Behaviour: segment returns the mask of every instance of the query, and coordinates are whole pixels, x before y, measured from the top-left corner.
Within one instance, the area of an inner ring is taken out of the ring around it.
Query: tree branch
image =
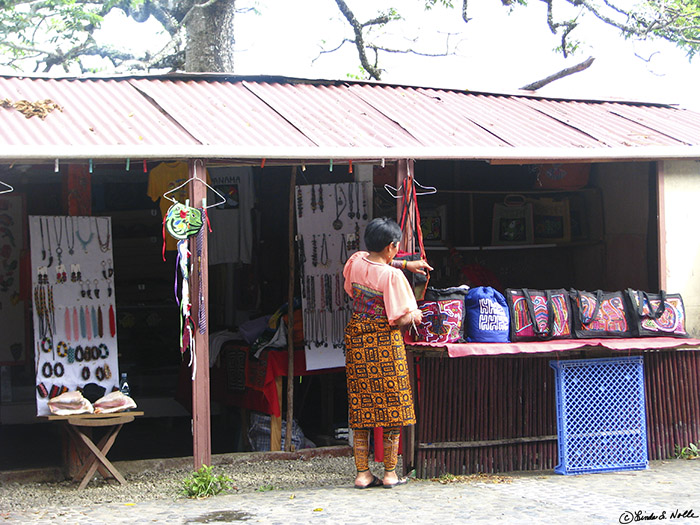
[[[535,91],[554,81],[584,70],[591,66],[595,59],[594,57],[589,57],[588,59],[574,66],[562,70],[545,78],[519,88],[523,90]]]
[[[381,74],[381,70],[370,64],[365,51],[364,35],[362,31],[363,25],[358,22],[353,13],[347,5],[344,0],[335,0],[339,9],[350,25],[355,35],[354,43],[357,50],[361,65],[370,76],[376,80],[380,80]]]

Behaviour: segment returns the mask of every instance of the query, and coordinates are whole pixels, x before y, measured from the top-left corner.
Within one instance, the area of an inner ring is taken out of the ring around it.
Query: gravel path
[[[77,483],[69,481],[55,482],[7,482],[0,484],[0,511],[20,511],[53,506],[60,502],[64,506],[119,502],[132,503],[154,500],[185,498],[181,494],[184,479],[192,473],[192,468],[163,468],[157,465],[149,466],[147,462],[143,462],[146,468],[138,472],[122,472],[128,481],[124,487],[113,481],[105,482],[99,475],[82,491],[76,491]],[[228,464],[214,465],[213,474],[225,474],[231,478],[236,489],[232,492],[247,492],[351,485],[354,479],[355,469],[352,457],[315,457],[307,459],[262,461],[258,460],[245,461]],[[381,465],[372,468],[377,474],[382,472]]]

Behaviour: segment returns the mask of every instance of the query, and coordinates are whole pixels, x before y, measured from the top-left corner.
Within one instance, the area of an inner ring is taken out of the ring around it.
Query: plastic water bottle
[[[119,390],[125,395],[129,396],[130,394],[130,388],[127,379],[127,374],[126,372],[122,372],[121,374]]]

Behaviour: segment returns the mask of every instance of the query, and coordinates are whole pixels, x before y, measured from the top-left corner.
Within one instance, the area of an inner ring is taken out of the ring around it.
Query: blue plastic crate
[[[643,368],[643,358],[639,356],[582,360],[550,361],[550,365],[555,371],[555,377],[559,464],[554,468],[555,472],[566,475],[610,471],[644,469],[648,467],[648,460]]]

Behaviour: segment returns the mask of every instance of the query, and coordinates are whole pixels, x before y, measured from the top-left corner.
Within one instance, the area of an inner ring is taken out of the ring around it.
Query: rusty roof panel
[[[453,110],[453,106],[438,96],[429,96],[424,92],[403,87],[357,84],[348,86],[352,93],[398,124],[426,146],[462,146],[466,144],[477,146],[508,146],[505,142]]]
[[[466,117],[514,147],[543,147],[547,148],[566,147],[601,147],[599,142],[573,128],[563,126],[551,118],[521,103],[517,97],[467,93],[451,91],[421,89],[421,91],[432,91],[438,93],[452,104]]]
[[[297,128],[319,146],[360,147],[379,146],[388,148],[406,146],[420,146],[419,142],[406,131],[360,99],[351,95],[346,85],[299,83],[290,83],[244,82],[245,86],[258,96],[289,121],[294,123]]]
[[[603,103],[602,106],[610,112],[631,120],[644,126],[689,145],[700,145],[700,114],[685,109],[647,105],[637,105],[614,103]]]
[[[220,75],[177,74],[167,75],[67,79],[0,76],[0,99],[56,102],[64,111],[53,111],[43,120],[37,117],[27,119],[14,108],[0,108],[0,154],[4,160],[35,158],[170,158],[261,158],[276,159],[413,157],[417,158],[529,159],[700,158],[700,114],[666,105],[611,101],[581,101],[515,94],[508,95],[348,81],[324,81]]]
[[[149,96],[181,125],[203,144],[220,145],[313,147],[314,143],[305,137],[292,125],[251,92],[240,82],[197,80],[161,80],[140,79],[132,80],[132,84]]]
[[[597,139],[602,143],[611,147],[622,146],[641,146],[680,145],[679,141],[630,120],[622,118],[609,110],[612,103],[605,107],[598,103],[571,101],[557,101],[538,99],[523,99],[523,103],[561,122]]]
[[[174,144],[190,145],[196,143],[126,82],[113,80],[24,79],[16,77],[0,77],[0,94],[14,103],[23,99],[32,102],[51,100],[60,106],[62,111],[54,110],[43,120],[38,117],[26,118],[15,109],[7,108],[1,110],[3,124],[0,128],[0,141],[10,145],[22,145],[33,144],[38,146],[55,145],[136,145],[140,146]]]

